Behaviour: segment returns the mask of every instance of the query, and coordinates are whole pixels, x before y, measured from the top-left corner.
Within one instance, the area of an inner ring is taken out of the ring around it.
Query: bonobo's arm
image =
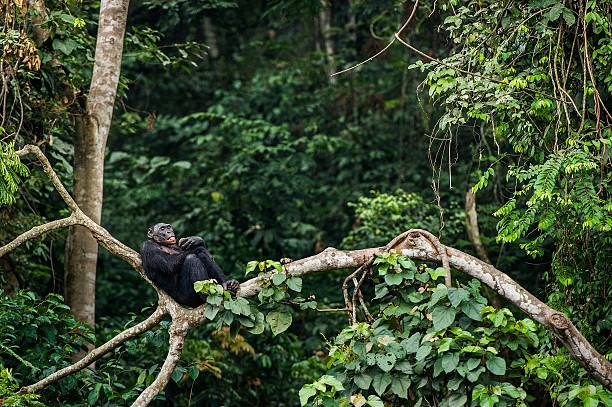
[[[143,245],[141,252],[143,266],[147,272],[152,273],[172,274],[179,272],[188,254],[193,253],[192,251],[181,251],[176,254],[171,254],[163,253],[157,243],[148,240]]]

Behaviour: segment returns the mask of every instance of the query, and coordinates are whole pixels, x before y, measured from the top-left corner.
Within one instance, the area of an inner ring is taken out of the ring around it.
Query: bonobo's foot
[[[222,284],[223,288],[229,291],[234,295],[236,295],[240,288],[240,283],[236,280],[230,280],[226,281]]]

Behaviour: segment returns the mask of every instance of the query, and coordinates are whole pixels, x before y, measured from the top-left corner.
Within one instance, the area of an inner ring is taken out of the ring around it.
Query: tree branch
[[[88,353],[84,358],[73,364],[55,372],[43,379],[29,386],[22,388],[19,393],[35,392],[64,377],[80,370],[86,367],[107,353],[113,350],[125,342],[139,335],[144,332],[149,330],[160,322],[166,312],[159,305],[156,310],[145,320],[123,331],[102,345]]]
[[[78,224],[78,219],[73,213],[71,216],[61,219],[49,222],[32,228],[5,245],[0,247],[0,257],[12,251],[27,241],[34,239],[50,231],[63,228]]]
[[[165,388],[175,368],[179,361],[187,332],[190,324],[185,320],[179,319],[174,319],[170,329],[170,340],[169,338],[170,347],[166,358],[157,377],[139,396],[132,405],[132,407],[143,407],[148,405],[155,397],[161,391]]]

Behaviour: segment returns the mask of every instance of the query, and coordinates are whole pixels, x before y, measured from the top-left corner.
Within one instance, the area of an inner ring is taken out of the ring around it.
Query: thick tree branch
[[[163,317],[165,313],[162,307],[159,306],[148,318],[132,327],[125,330],[114,337],[102,345],[94,349],[90,352],[82,359],[75,363],[62,369],[31,385],[21,389],[19,393],[35,392],[60,379],[86,367],[107,353],[113,350],[125,342],[149,330],[159,323]]]
[[[185,320],[179,319],[174,319],[170,329],[170,347],[166,358],[157,377],[139,396],[132,405],[132,407],[143,407],[148,405],[155,397],[161,391],[165,388],[175,368],[179,361],[187,332],[190,324]]]
[[[599,353],[594,348],[565,315],[546,305],[508,276],[489,264],[456,249],[444,247],[451,267],[479,280],[524,311],[528,316],[541,323],[560,339],[574,358],[592,375],[608,389],[612,391],[612,364]],[[318,272],[359,267],[370,258],[384,251],[385,247],[351,251],[341,251],[334,249],[328,249],[314,256],[286,264],[285,268],[289,274],[301,276]],[[422,234],[415,234],[408,231],[409,236],[397,246],[403,255],[413,259],[442,263],[444,259]],[[271,277],[271,274],[255,278],[242,283],[239,295],[247,297],[255,295],[260,291],[262,282]]]

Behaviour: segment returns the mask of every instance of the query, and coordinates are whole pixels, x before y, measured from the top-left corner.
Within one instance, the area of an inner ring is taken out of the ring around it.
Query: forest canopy
[[[170,405],[383,406],[604,406],[612,404],[612,285],[612,200],[610,195],[612,132],[612,2],[608,0],[279,1],[163,0],[1,0],[0,183],[0,406]],[[183,308],[147,278],[139,252],[150,224],[171,223],[179,237],[195,236],[228,277],[242,282],[235,296],[222,281],[198,280],[192,289],[203,305]]]

